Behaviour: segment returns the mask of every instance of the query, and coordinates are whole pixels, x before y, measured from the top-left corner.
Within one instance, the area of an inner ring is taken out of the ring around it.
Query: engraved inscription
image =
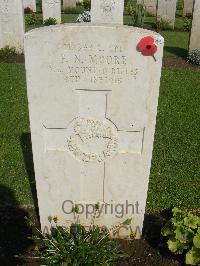
[[[62,53],[57,61],[52,62],[49,66],[49,68],[52,72],[63,74],[66,83],[78,83],[85,82],[94,84],[120,84],[126,81],[131,79],[133,81],[135,80],[139,71],[139,67],[133,67],[128,61],[127,56],[125,52],[125,48],[118,44],[114,43],[106,47],[105,44],[77,43],[73,43],[70,42],[62,44],[58,45],[58,49],[62,50]]]
[[[108,121],[101,121],[96,119],[78,118],[72,122],[72,132],[70,136],[67,140],[67,145],[69,150],[74,157],[79,160],[85,162],[102,162],[108,159],[113,157],[117,153],[118,147],[118,136],[116,127],[112,123]]]
[[[52,8],[57,4],[59,4],[59,0],[45,0],[45,4],[49,6],[51,8]]]

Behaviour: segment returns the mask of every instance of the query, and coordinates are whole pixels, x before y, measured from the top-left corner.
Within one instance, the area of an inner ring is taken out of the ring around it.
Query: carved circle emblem
[[[117,153],[118,145],[117,129],[110,121],[106,120],[103,121],[95,119],[85,118],[77,118],[70,124],[70,135],[67,139],[67,143],[68,149],[73,156],[77,159],[84,162],[101,162],[105,161],[110,158],[111,158]]]

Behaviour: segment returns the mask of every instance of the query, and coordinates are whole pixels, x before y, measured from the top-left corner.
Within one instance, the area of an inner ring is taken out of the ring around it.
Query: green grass
[[[162,75],[159,103],[156,131],[152,167],[148,199],[148,207],[153,208],[167,208],[173,206],[185,208],[200,208],[200,176],[199,172],[200,166],[200,136],[199,132],[200,118],[200,107],[199,103],[200,95],[200,72],[187,69],[183,70],[179,69],[164,69]]]
[[[190,32],[180,32],[166,31],[162,31],[161,34],[164,37],[165,41],[164,52],[164,56],[172,56],[185,58],[187,56],[188,52],[189,33]]]
[[[0,135],[1,139],[0,144],[0,160],[1,164],[0,173],[0,202],[15,203],[15,201],[19,202],[20,204],[31,203],[33,198],[31,197],[29,181],[24,162],[22,147],[22,139],[25,134],[30,131],[29,129],[27,103],[25,76],[24,64],[0,64],[0,91],[1,97],[0,106],[1,114]],[[13,192],[15,196],[11,197],[9,195]]]
[[[199,208],[200,186],[199,174],[200,164],[199,152],[200,138],[199,132],[200,116],[200,107],[199,103],[200,93],[200,72],[197,70],[165,69],[163,71],[162,76],[157,123],[154,148],[148,203],[148,208],[166,208],[172,206],[176,206],[188,208]],[[1,163],[0,174],[0,186],[1,200],[12,203],[25,204],[33,203],[31,192],[31,187],[33,191],[33,175],[29,129],[27,101],[25,79],[25,72],[23,64],[0,64],[0,77],[1,99],[0,103],[1,113],[0,135],[1,139],[0,159]],[[29,178],[31,182],[31,186],[29,184]]]
[[[78,16],[78,14],[62,14],[62,23],[75,23]]]

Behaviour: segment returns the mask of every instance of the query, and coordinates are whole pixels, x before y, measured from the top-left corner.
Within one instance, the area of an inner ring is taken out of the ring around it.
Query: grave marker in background
[[[21,53],[23,50],[24,27],[24,12],[22,2],[21,0],[1,0],[0,3],[0,48],[2,48],[6,46],[15,47],[17,51],[17,52]]]
[[[34,12],[36,12],[36,0],[23,0],[23,4],[24,10],[25,8],[29,8]]]
[[[147,12],[148,12],[153,15],[156,15],[157,4],[157,0],[137,0],[137,4],[141,4],[145,6]]]
[[[57,23],[61,23],[61,0],[42,0],[42,5],[43,17],[43,21],[51,17],[51,18],[55,18],[57,22]]]
[[[192,16],[193,8],[194,0],[184,0],[184,4],[183,15],[186,16]]]
[[[76,0],[63,0],[63,10],[72,8],[76,8]]]
[[[193,15],[192,26],[190,38],[189,50],[196,49],[200,49],[200,0],[195,0],[194,7]]]
[[[168,23],[171,28],[174,28],[175,20],[176,8],[176,4],[177,0],[158,0],[157,15],[157,21],[162,21]]]
[[[124,4],[124,0],[91,0],[91,22],[93,23],[97,23],[116,24],[123,24],[123,18]]]

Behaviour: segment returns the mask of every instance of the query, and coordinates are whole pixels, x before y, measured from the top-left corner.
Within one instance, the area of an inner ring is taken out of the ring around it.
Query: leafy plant
[[[188,55],[188,62],[192,63],[193,64],[200,65],[200,49],[194,49],[190,51]]]
[[[186,17],[184,17],[183,23],[183,27],[184,31],[190,31],[191,29],[192,23],[191,19],[189,19]]]
[[[83,0],[83,5],[85,10],[90,10],[91,6],[91,0]]]
[[[57,24],[57,20],[55,18],[49,17],[48,19],[44,20],[43,24],[46,26],[52,25],[56,25]]]
[[[5,46],[5,47],[0,49],[0,59],[6,59],[11,57],[17,55],[16,49],[13,47]]]
[[[46,265],[56,265],[79,266],[88,266],[99,265],[108,266],[118,259],[122,258],[127,257],[127,255],[119,251],[119,245],[116,241],[109,239],[109,233],[104,229],[97,226],[93,223],[87,230],[84,226],[77,222],[78,223],[71,224],[70,228],[66,228],[62,227],[57,224],[57,217],[53,217],[53,222],[51,229],[51,234],[47,235],[43,235],[40,231],[40,238],[43,243],[43,248],[37,251],[42,263]],[[36,240],[35,236],[33,239]]]
[[[185,212],[178,209],[179,208],[175,208],[171,211],[173,212],[173,217],[166,223],[161,232],[163,236],[170,238],[167,242],[169,250],[176,254],[181,254],[185,251],[186,252],[185,263],[191,265],[197,265],[200,261],[200,217],[194,215],[189,212]]]
[[[32,14],[33,12],[33,11],[30,7],[26,7],[25,9],[24,7],[24,14]]]
[[[130,0],[127,4],[127,8],[126,6],[127,11],[131,17],[133,22],[133,25],[140,26],[142,26],[144,24],[145,16],[146,18],[146,13],[145,9],[142,4],[138,4],[134,5]]]
[[[28,25],[35,25],[39,23],[39,20],[35,13],[31,13],[33,14],[26,15],[25,18],[25,24]]]

